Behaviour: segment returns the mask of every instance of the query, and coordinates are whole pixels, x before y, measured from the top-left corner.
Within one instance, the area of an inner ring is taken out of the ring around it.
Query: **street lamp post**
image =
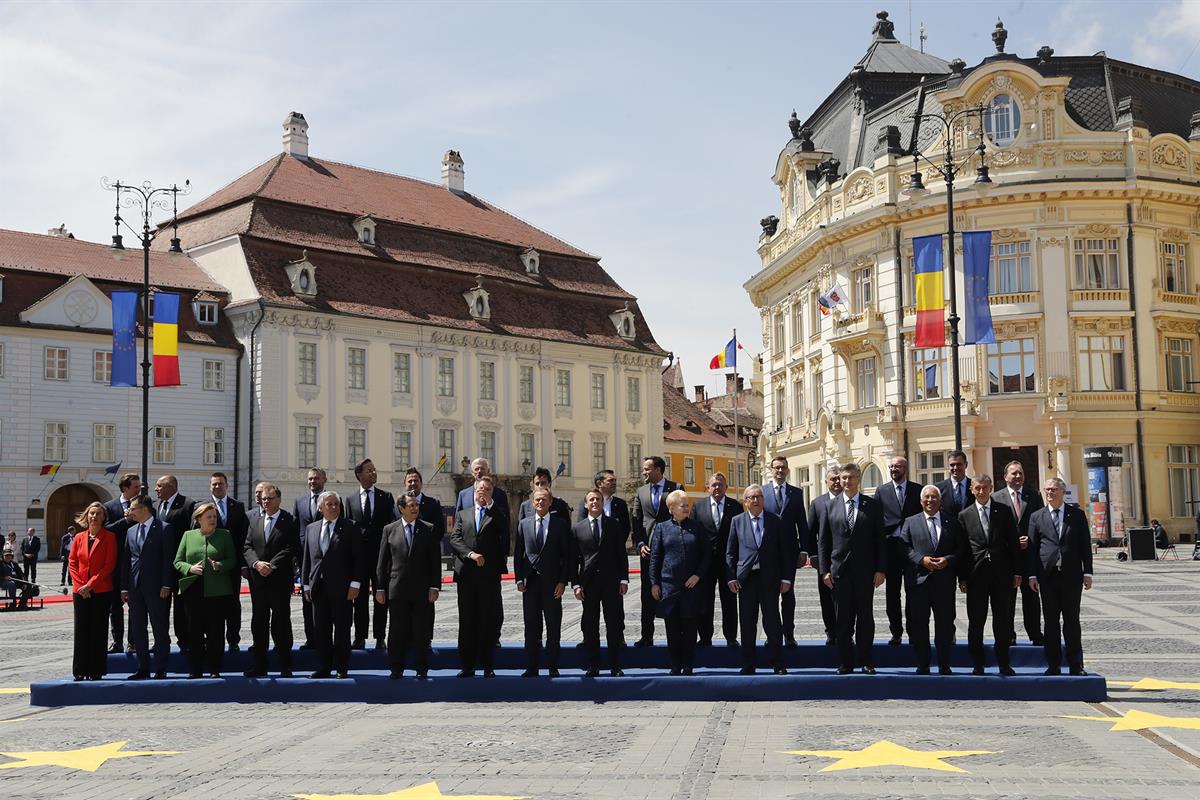
[[[156,236],[151,232],[150,218],[154,209],[171,209],[173,234],[168,252],[182,253],[177,224],[177,197],[190,193],[190,180],[185,180],[184,188],[174,184],[169,187],[154,187],[149,181],[137,186],[122,183],[119,179],[113,183],[105,176],[101,181],[104,188],[115,192],[114,234],[112,238],[112,249],[125,250],[121,233],[122,224],[137,236],[138,231],[121,216],[121,208],[139,209],[142,219],[141,241],[143,252],[142,319],[143,327],[142,398],[141,479],[144,485],[148,483],[148,449],[151,352],[150,354],[150,246]]]
[[[912,115],[914,129],[913,144],[907,154],[913,156],[913,169],[907,193],[914,198],[926,193],[918,163],[923,160],[945,180],[950,300],[950,311],[949,315],[955,448],[962,451],[961,391],[958,354],[959,348],[956,267],[954,209],[954,180],[978,154],[979,165],[976,169],[975,187],[982,191],[992,184],[985,161],[984,118],[987,108],[983,105],[945,114],[930,112]],[[925,118],[939,122],[944,131],[943,164],[936,164],[917,148],[917,132],[921,123]],[[961,162],[954,160],[953,134],[954,124],[971,115],[977,115],[979,122],[979,142]]]

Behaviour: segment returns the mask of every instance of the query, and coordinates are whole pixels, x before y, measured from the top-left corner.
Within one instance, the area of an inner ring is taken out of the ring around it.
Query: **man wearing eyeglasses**
[[[1029,573],[1030,587],[1041,597],[1044,620],[1044,648],[1047,664],[1046,675],[1061,675],[1061,640],[1065,636],[1067,661],[1071,675],[1085,676],[1081,636],[1080,613],[1082,590],[1091,590],[1093,565],[1090,532],[1087,519],[1079,507],[1065,505],[1065,484],[1060,478],[1051,477],[1042,484],[1047,505],[1031,516],[1029,530],[1031,555]]]

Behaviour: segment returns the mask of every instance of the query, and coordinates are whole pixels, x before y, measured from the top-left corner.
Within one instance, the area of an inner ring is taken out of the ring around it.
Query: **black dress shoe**
[[[1080,676],[1087,676],[1088,673],[1082,668],[1072,668],[1070,671],[1070,675],[1079,677]]]
[[[649,647],[653,646],[653,641],[654,640],[650,639],[643,638],[638,640],[634,643],[634,647]]]
[[[280,672],[280,678],[293,678],[293,672],[289,669],[282,669]]]
[[[475,670],[461,670],[457,673],[456,677],[461,678],[471,678],[475,676]]]
[[[853,673],[853,667],[846,665],[842,665],[837,668],[836,673],[838,675],[845,675]]]
[[[861,669],[862,674],[872,675],[876,674],[876,669],[871,665],[864,665]]]
[[[983,666],[977,666],[973,668],[972,673],[973,675],[980,676],[985,675],[985,670]]]
[[[357,650],[362,650],[366,649],[366,640],[355,640],[352,644],[352,649]]]
[[[428,679],[427,671],[423,670],[418,670],[416,673],[415,679],[423,681]]]
[[[538,671],[535,669],[527,669],[522,672],[521,677],[529,678],[538,676]]]
[[[727,639],[725,644],[729,647],[738,647],[740,642],[735,638],[733,639]]]
[[[331,677],[331,673],[328,671],[320,670],[312,673],[308,676],[311,679],[327,679]]]
[[[247,678],[262,678],[267,676],[267,671],[263,669],[251,669],[243,672],[243,676]]]
[[[677,668],[672,668],[669,674],[673,676],[680,676],[681,674],[681,670]]]
[[[1016,674],[1015,670],[1009,666],[1004,666],[999,669],[999,674],[1006,676],[1015,676]]]
[[[739,670],[739,674],[744,675],[755,675],[755,669],[751,667],[744,667]]]
[[[784,675],[788,674],[786,668],[780,666],[774,668],[774,675]]]
[[[403,670],[394,670],[389,672],[389,680],[400,680],[403,676]]]
[[[1047,676],[1057,676],[1061,675],[1061,669],[1057,668],[1047,668],[1043,674]]]
[[[926,666],[918,666],[915,671],[915,675],[930,675],[930,668]]]
[[[382,639],[377,639],[375,643],[375,650],[385,651],[387,650],[386,641]]]
[[[154,674],[154,679],[159,680],[163,680],[167,679],[167,673],[164,671],[159,671]]]
[[[223,676],[218,672],[211,672],[210,674],[209,672],[209,677],[215,679],[219,679]]]
[[[599,669],[594,667],[588,669],[585,673],[585,677],[592,678],[597,678],[600,673]]]
[[[1044,640],[1041,636],[1037,638],[1031,638],[1031,644],[1034,646],[1040,647],[1044,646]]]
[[[548,677],[555,678],[560,676],[559,668],[550,668],[548,671]]]
[[[705,640],[701,640],[697,642],[697,647],[701,648],[704,647],[712,647],[712,639],[707,639]]]
[[[202,674],[198,672],[189,672],[186,678],[190,680],[193,679],[198,679],[202,677]]]
[[[690,676],[694,674],[693,667],[686,667],[681,670],[681,674],[686,676]]]
[[[239,652],[241,649],[238,643],[230,643],[228,646],[228,652],[234,653]]]
[[[954,674],[953,670],[949,667],[939,667],[939,675],[952,675]]]
[[[797,648],[798,644],[794,637],[790,636],[785,638],[785,646],[791,648]]]
[[[142,670],[138,670],[129,676],[128,680],[135,681],[140,681],[148,679],[150,676],[150,672]]]
[[[338,670],[336,674],[338,679],[349,679],[348,670]]]
[[[831,636],[827,636],[826,640],[825,642],[826,646],[832,646],[836,644],[835,638]]]
[[[125,649],[124,651],[126,655],[135,655],[135,651],[132,645],[126,645]]]
[[[114,644],[108,648],[107,653],[110,654],[118,654],[122,652],[122,646],[118,644]]]
[[[610,672],[611,677],[624,677],[625,675],[622,669],[618,668],[612,668]]]
[[[308,650],[313,649],[313,645],[310,642],[306,641],[298,647],[301,650]]]
[[[494,670],[489,668],[483,671],[483,677],[488,678],[495,678],[496,674]]]
[[[577,648],[581,648],[584,647],[588,644],[587,643],[583,641],[579,641],[581,642],[577,642],[574,646]]]
[[[892,636],[887,643],[890,646],[899,646],[901,643],[901,636]]]

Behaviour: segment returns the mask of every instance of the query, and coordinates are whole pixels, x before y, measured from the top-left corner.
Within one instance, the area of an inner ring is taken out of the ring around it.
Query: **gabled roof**
[[[190,220],[258,198],[351,215],[351,220],[369,212],[372,219],[455,233],[524,248],[533,247],[542,252],[587,258],[592,256],[472,194],[452,192],[437,184],[342,163],[314,158],[301,158],[281,153],[256,167],[179,215],[180,222]]]
[[[733,436],[718,429],[708,414],[688,399],[681,390],[671,386],[667,381],[671,379],[664,373],[662,387],[664,422],[664,440],[669,441],[723,445],[733,447],[735,440]]]

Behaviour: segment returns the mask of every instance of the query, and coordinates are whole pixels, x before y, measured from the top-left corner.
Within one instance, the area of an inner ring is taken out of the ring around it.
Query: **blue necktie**
[[[405,538],[407,546],[411,549],[413,538],[413,527],[411,523],[405,525]]]
[[[761,546],[762,536],[760,525],[760,517],[753,517],[753,524],[756,546]]]
[[[652,509],[656,515],[659,508],[659,496],[660,490],[659,486],[656,484],[651,487],[652,495]]]

